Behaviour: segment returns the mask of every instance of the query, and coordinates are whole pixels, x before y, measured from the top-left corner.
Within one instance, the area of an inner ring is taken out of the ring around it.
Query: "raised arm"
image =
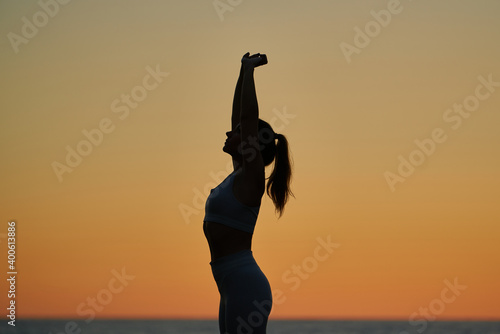
[[[242,62],[239,75],[234,94],[232,109],[231,126],[231,130],[234,130],[240,121],[241,109],[242,86],[243,82],[244,72],[245,66]],[[251,54],[247,52],[242,58],[261,58],[260,54],[249,55]],[[267,63],[267,58],[266,61]]]
[[[248,186],[262,188],[265,180],[264,166],[259,146],[258,135],[259,113],[254,78],[254,68],[267,63],[267,58],[263,55],[258,54],[249,58],[248,54],[243,57],[242,62],[244,70],[242,84],[241,105],[240,122],[242,147],[242,166],[244,177],[248,183]]]
[[[240,72],[236,86],[233,101],[232,109],[231,126],[231,130],[234,130],[239,122],[240,122],[241,106],[242,85],[244,73],[244,67],[242,62]]]

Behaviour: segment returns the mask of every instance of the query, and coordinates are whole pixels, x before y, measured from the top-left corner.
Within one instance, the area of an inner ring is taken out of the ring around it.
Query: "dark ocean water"
[[[132,334],[218,334],[217,322],[213,320],[95,320],[88,323],[78,320],[18,320],[15,327],[7,325],[7,321],[3,320],[0,329],[0,334]],[[425,324],[421,323],[417,326],[412,326],[406,321],[307,321],[285,320],[271,320],[268,325],[268,334],[283,334],[287,333],[310,334],[324,334],[328,333],[343,334],[456,334],[500,334],[500,322],[457,322],[433,321]],[[239,334],[250,334],[251,332],[246,329],[242,328]]]

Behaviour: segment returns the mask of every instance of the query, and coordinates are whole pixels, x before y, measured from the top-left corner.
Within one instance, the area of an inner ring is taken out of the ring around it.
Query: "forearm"
[[[244,70],[243,78],[242,83],[241,106],[241,112],[238,118],[240,122],[243,120],[257,120],[259,117],[258,103],[256,93],[254,78],[254,67],[249,67]]]
[[[231,122],[232,128],[233,130],[240,121],[241,105],[242,91],[244,72],[244,70],[243,63],[240,70],[240,72],[236,86],[233,101]]]

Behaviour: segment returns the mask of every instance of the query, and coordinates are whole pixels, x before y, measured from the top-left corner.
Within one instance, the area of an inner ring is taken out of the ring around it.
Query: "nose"
[[[227,131],[229,132],[226,132],[227,137],[229,138],[229,137],[231,133],[231,131]]]

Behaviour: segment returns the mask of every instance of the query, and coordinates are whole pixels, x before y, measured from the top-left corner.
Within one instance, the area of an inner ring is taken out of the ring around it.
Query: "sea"
[[[500,334],[500,321],[440,321],[420,322],[413,327],[408,321],[354,321],[300,320],[270,320],[267,329],[267,334],[401,334]],[[147,334],[219,334],[217,320],[94,320],[87,323],[84,320],[16,320],[16,327],[8,325],[5,319],[0,326],[0,334]],[[251,330],[244,328],[240,328],[239,332],[230,334],[252,334]]]

